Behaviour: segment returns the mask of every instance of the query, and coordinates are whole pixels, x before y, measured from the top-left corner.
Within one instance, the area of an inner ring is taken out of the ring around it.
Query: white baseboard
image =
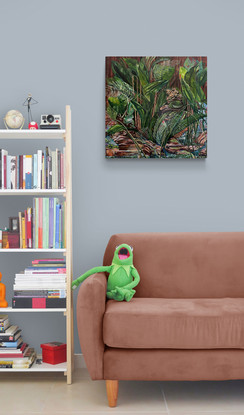
[[[86,365],[84,359],[83,354],[74,354],[74,367],[75,369],[86,368]]]

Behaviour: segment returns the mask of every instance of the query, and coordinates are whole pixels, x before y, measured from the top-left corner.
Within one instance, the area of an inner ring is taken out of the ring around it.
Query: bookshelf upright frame
[[[0,373],[5,372],[9,373],[16,372],[63,372],[67,377],[67,384],[72,384],[72,373],[74,365],[74,350],[73,327],[73,298],[71,286],[72,278],[72,186],[72,149],[71,126],[71,110],[69,105],[66,106],[66,118],[65,129],[59,130],[0,130],[0,139],[23,139],[38,140],[63,139],[66,149],[66,189],[0,189],[0,196],[17,196],[32,195],[35,197],[41,196],[61,195],[66,198],[66,210],[65,214],[66,228],[66,249],[0,249],[0,255],[6,253],[10,254],[17,253],[28,253],[33,252],[37,254],[45,252],[50,253],[62,253],[66,258],[67,289],[66,308],[52,309],[19,309],[10,307],[4,308],[0,308],[0,313],[24,312],[33,313],[43,312],[48,315],[48,313],[58,312],[63,313],[66,323],[67,362],[62,364],[54,365],[45,364],[39,365],[34,364],[30,369],[0,369]]]

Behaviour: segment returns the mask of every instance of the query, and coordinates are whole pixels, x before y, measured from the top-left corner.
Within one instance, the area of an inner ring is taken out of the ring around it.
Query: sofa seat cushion
[[[177,299],[155,298],[134,298],[129,302],[117,302],[113,300],[109,300],[106,305],[106,309],[103,322],[103,334],[104,342],[108,347],[125,348],[147,348],[200,349],[229,348],[244,348],[244,298],[200,299]]]

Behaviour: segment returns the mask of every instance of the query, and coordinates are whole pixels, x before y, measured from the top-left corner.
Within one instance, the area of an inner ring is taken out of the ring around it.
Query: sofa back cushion
[[[136,297],[173,298],[199,298],[244,297],[244,232],[225,232],[221,233],[203,232],[204,233],[134,233],[113,235],[110,239],[104,255],[104,265],[111,264],[115,247],[122,243],[126,243],[132,246],[134,250],[134,264],[140,275],[141,280],[136,289]]]

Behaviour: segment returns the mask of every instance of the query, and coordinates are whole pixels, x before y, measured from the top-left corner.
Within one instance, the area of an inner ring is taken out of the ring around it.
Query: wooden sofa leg
[[[116,407],[117,404],[118,390],[119,381],[117,380],[106,380],[106,385],[107,395],[109,406],[110,407]]]

